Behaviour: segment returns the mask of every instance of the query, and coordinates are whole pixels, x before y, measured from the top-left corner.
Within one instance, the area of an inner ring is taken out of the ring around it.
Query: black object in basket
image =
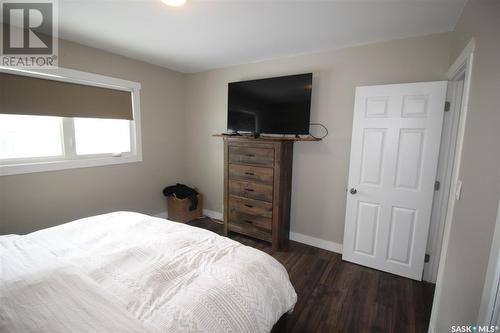
[[[163,194],[167,197],[174,196],[179,199],[183,199],[188,198],[192,202],[188,210],[193,211],[197,209],[198,203],[198,192],[194,189],[188,186],[183,184],[177,183],[176,185],[168,186],[163,190]]]

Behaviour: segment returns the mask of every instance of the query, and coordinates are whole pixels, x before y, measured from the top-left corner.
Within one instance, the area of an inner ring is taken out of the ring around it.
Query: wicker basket
[[[187,198],[183,199],[178,199],[175,195],[167,198],[168,215],[168,219],[173,221],[185,223],[201,217],[203,216],[203,198],[201,194],[198,194],[198,204],[196,209],[192,211],[188,210],[191,205],[191,201]]]

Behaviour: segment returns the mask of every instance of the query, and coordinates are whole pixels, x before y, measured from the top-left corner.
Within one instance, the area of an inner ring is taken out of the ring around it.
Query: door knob
[[[352,194],[353,195],[357,193],[357,190],[355,188],[351,188],[349,191],[351,195]]]

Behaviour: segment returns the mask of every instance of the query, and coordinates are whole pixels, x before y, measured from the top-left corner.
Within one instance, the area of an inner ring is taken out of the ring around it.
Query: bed
[[[284,267],[270,256],[260,251],[203,229],[141,214],[129,212],[117,212],[82,219],[25,235],[0,235],[0,332],[229,332],[269,332],[280,317],[293,309],[297,296]]]

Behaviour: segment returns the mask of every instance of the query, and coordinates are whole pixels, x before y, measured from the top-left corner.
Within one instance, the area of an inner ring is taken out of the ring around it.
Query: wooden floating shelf
[[[320,138],[315,138],[311,136],[300,137],[290,136],[276,136],[262,135],[255,139],[253,135],[248,135],[244,134],[240,135],[230,135],[218,134],[214,134],[211,136],[218,137],[236,139],[240,138],[241,139],[252,139],[264,141],[308,141],[313,142],[323,140]]]

